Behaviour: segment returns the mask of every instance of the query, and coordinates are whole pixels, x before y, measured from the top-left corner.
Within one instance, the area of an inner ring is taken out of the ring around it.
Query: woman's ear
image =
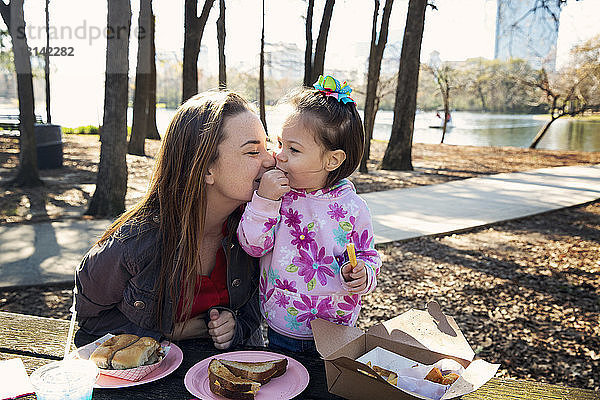
[[[326,157],[325,170],[329,172],[333,171],[341,166],[346,159],[346,155],[344,151],[340,149],[336,150],[328,151]]]

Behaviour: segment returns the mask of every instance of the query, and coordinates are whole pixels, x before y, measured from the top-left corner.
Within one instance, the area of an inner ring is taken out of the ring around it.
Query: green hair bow
[[[340,102],[345,103],[356,103],[349,95],[352,91],[352,89],[345,80],[342,85],[338,80],[333,77],[328,75],[326,76],[320,75],[318,81],[312,86],[317,90],[322,93],[326,96],[330,96],[336,98]]]

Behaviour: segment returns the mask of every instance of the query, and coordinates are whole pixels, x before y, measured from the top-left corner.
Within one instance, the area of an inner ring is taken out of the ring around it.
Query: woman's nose
[[[284,162],[286,161],[284,153],[280,148],[279,152],[275,153],[275,159],[279,162]]]

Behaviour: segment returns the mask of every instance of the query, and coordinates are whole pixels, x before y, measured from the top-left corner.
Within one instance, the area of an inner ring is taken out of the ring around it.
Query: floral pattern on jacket
[[[365,202],[356,193],[352,183],[344,179],[332,188],[308,193],[291,190],[278,201],[262,198],[255,193],[251,202],[247,205],[237,232],[240,244],[250,256],[261,257],[260,300],[261,311],[271,328],[280,333],[294,338],[312,338],[310,322],[318,317],[337,323],[351,326],[355,324],[361,307],[361,296],[374,290],[381,265],[381,259],[374,247],[373,231],[370,213]],[[357,257],[367,265],[367,285],[364,291],[356,294],[348,293],[340,268],[349,260],[345,245],[350,242],[354,243]]]

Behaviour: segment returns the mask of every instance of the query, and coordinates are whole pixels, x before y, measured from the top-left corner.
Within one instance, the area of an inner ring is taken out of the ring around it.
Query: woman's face
[[[275,166],[275,158],[266,150],[266,135],[262,124],[256,115],[248,111],[227,118],[224,123],[225,138],[218,148],[219,158],[209,169],[211,179],[206,181],[222,200],[233,200],[242,203],[250,201],[254,192],[258,187],[263,173]]]

